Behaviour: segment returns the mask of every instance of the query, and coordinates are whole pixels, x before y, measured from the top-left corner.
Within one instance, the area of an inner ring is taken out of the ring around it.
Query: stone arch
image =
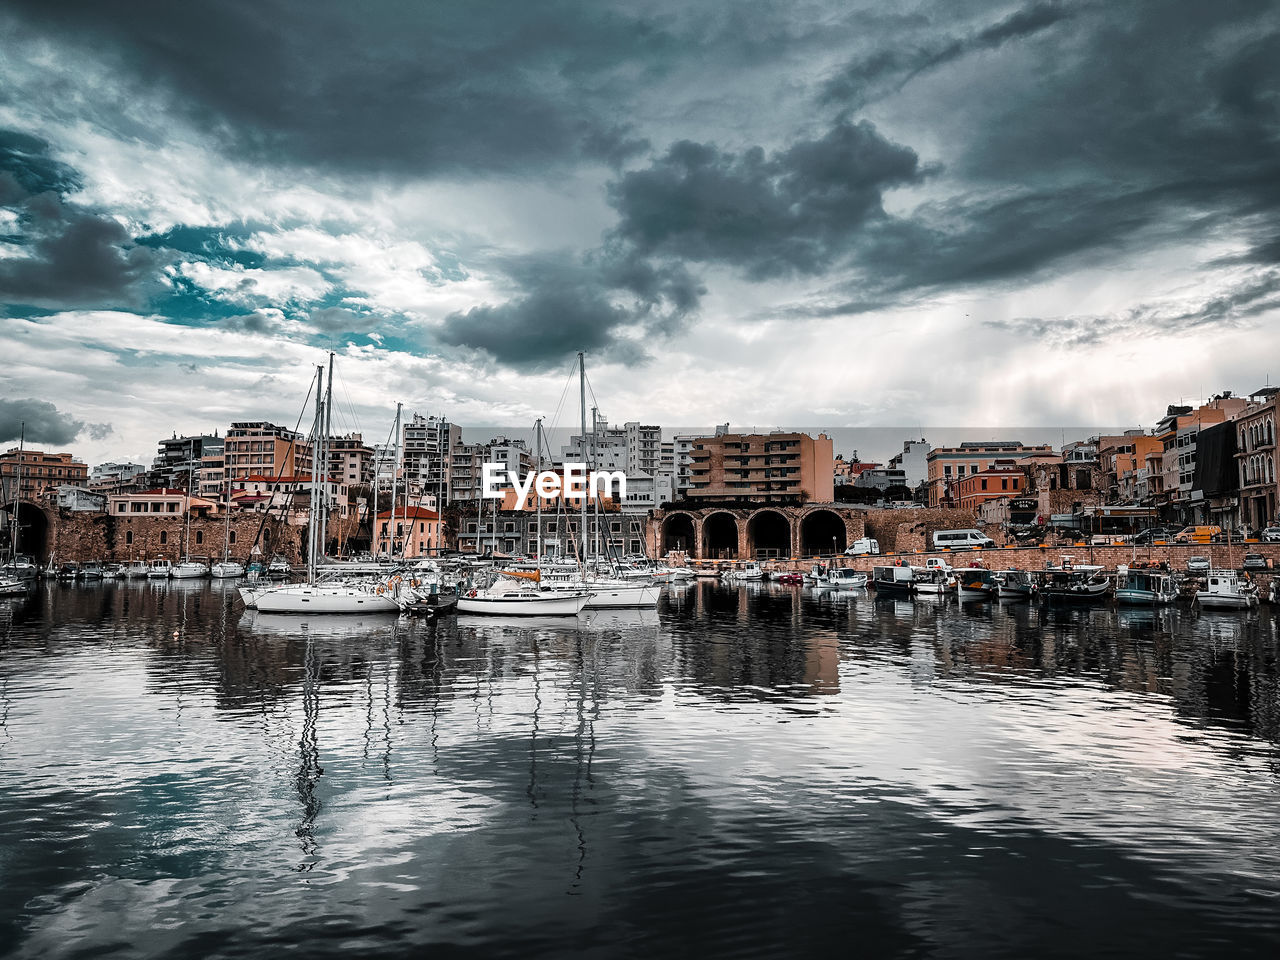
[[[717,511],[705,517],[702,524],[702,557],[714,559],[737,559],[739,550],[739,531],[738,520],[733,514],[726,511]]]
[[[746,527],[747,552],[749,556],[762,559],[791,556],[793,551],[793,531],[791,521],[783,511],[773,508],[763,508],[751,514],[747,520]]]
[[[693,515],[683,512],[676,512],[665,516],[662,525],[662,540],[660,554],[665,554],[675,551],[682,551],[693,557],[697,551],[697,525]]]
[[[839,554],[843,552],[848,545],[847,525],[844,518],[833,510],[820,508],[808,511],[799,520],[800,554],[804,556]]]
[[[42,566],[48,562],[52,539],[53,525],[49,513],[41,506],[33,502],[25,500],[19,500],[6,505],[6,519],[16,511],[19,529],[18,552],[33,559],[33,561]],[[9,527],[6,522],[5,535],[7,540]]]

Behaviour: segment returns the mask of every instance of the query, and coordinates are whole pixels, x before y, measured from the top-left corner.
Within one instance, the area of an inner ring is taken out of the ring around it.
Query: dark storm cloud
[[[672,58],[696,49],[696,38],[676,39],[661,22],[620,5],[553,0],[525,3],[489,0],[381,5],[352,4],[343,0],[258,0],[207,5],[148,0],[110,6],[89,0],[14,0],[27,25],[113,57],[120,73],[150,90],[171,90],[173,106],[204,126],[221,130],[234,151],[264,159],[414,175],[524,169],[585,156],[617,164],[644,145],[617,122],[614,99]]]
[[[28,443],[62,446],[71,443],[85,427],[85,423],[59,412],[54,404],[32,398],[20,399],[0,399],[0,442],[17,441],[25,426],[25,438]],[[107,425],[92,425],[96,428]]]
[[[644,334],[668,334],[678,329],[697,306],[704,289],[680,266],[661,266],[600,251],[581,264],[564,257],[533,256],[509,261],[506,271],[519,290],[510,301],[497,305],[486,304],[448,315],[436,335],[442,343],[483,351],[501,363],[521,368],[540,369],[558,365],[573,351],[585,350],[619,363],[638,363],[647,360],[647,351],[634,340],[619,336],[619,327],[634,327]]]
[[[758,146],[737,154],[722,151],[713,145],[683,141],[673,144],[664,156],[646,168],[628,173],[610,187],[610,201],[621,217],[614,236],[632,246],[638,255],[723,263],[741,268],[752,280],[822,272],[843,256],[866,223],[883,218],[882,196],[885,189],[919,181],[923,175],[916,152],[883,138],[869,122],[852,123],[841,119],[819,139],[797,141],[788,149],[768,155]]]
[[[159,258],[154,251],[135,245],[125,229],[115,220],[95,213],[65,199],[65,193],[80,187],[77,173],[49,156],[49,144],[37,138],[13,131],[0,131],[0,206],[13,210],[19,218],[18,232],[0,240],[18,249],[18,255],[0,259],[0,299],[44,308],[133,306],[143,302],[144,288],[155,286]]]
[[[915,45],[892,44],[851,62],[823,86],[822,98],[825,102],[842,104],[847,107],[860,106],[899,89],[917,75],[978,51],[995,49],[1010,41],[1036,34],[1071,16],[1071,11],[1062,3],[1051,0],[1022,8],[990,26],[960,37],[943,34],[922,39]]]
[[[342,307],[332,306],[312,310],[307,317],[313,327],[327,333],[339,333],[364,331],[376,326],[380,319],[375,316],[358,313]]]

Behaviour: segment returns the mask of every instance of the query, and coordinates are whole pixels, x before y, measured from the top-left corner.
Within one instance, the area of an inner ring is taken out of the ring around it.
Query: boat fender
[[[378,585],[377,590],[376,589],[377,594],[383,594],[385,589],[383,585]]]
[[[420,580],[415,578],[411,582],[411,587],[417,588],[420,584]]]
[[[468,593],[468,598],[475,598],[477,595],[477,591],[473,589]]]

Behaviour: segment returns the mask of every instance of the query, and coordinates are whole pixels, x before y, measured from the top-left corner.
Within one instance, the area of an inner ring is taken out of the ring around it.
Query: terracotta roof
[[[434,511],[426,508],[418,507],[414,507],[406,510],[397,510],[394,517],[398,520],[438,520],[440,516]],[[379,521],[384,519],[389,520],[392,518],[392,512],[388,511],[379,513],[378,517]]]

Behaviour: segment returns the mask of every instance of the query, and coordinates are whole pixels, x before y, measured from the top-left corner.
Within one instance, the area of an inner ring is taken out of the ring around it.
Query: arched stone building
[[[851,542],[864,536],[863,512],[843,505],[818,503],[799,506],[717,507],[661,509],[651,515],[646,526],[646,538],[651,556],[661,556],[674,552],[684,552],[691,559],[765,559],[822,556],[842,553]]]

